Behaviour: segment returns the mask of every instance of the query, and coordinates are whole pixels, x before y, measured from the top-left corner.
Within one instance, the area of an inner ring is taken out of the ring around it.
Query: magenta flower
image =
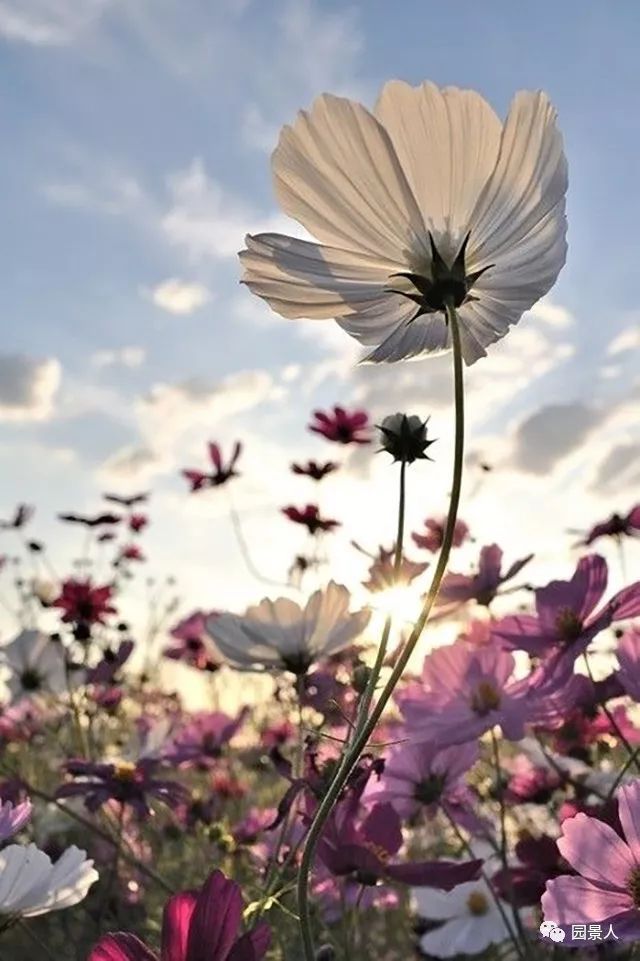
[[[249,712],[248,708],[243,708],[235,719],[220,711],[193,714],[188,724],[179,731],[165,755],[165,760],[180,765],[197,767],[203,769],[211,767],[220,756],[225,748],[241,727]]]
[[[566,678],[540,668],[524,680],[511,680],[516,662],[509,652],[496,647],[473,648],[462,639],[452,644],[435,650],[425,658],[421,680],[410,684],[396,697],[406,721],[411,738],[437,742],[442,747],[465,743],[476,739],[496,725],[500,726],[505,737],[512,740],[520,740],[524,735],[525,722],[540,720],[546,716],[561,684],[566,683]]]
[[[297,475],[306,476],[316,481],[320,481],[325,477],[339,468],[336,463],[329,461],[320,464],[314,460],[309,460],[306,464],[302,465],[294,462],[291,466],[292,472]]]
[[[597,523],[585,536],[580,545],[589,546],[602,536],[610,536],[620,542],[625,535],[630,537],[640,535],[640,504],[636,504],[626,516],[614,512],[606,521]]]
[[[412,538],[416,545],[433,553],[439,551],[442,546],[446,523],[445,519],[428,518],[423,522],[426,529],[426,533],[412,533]],[[453,547],[461,546],[469,537],[469,529],[466,523],[461,520],[456,520],[453,538]]]
[[[29,799],[15,805],[10,801],[0,802],[0,842],[4,842],[20,831],[30,819],[32,814],[32,805]]]
[[[215,617],[216,611],[208,613],[201,611],[196,611],[181,621],[170,631],[170,635],[178,642],[164,649],[162,654],[169,659],[181,661],[194,668],[212,673],[218,670],[222,663],[222,659],[216,650],[206,630],[206,619]]]
[[[155,778],[155,771],[159,762],[151,758],[142,758],[136,762],[122,761],[110,763],[97,763],[76,759],[65,762],[64,768],[74,779],[58,788],[56,798],[84,796],[85,807],[94,813],[111,799],[131,808],[138,818],[143,819],[151,816],[153,812],[149,802],[149,798],[155,798],[170,807],[175,807],[186,799],[186,789],[175,781]]]
[[[502,570],[502,562],[503,552],[498,545],[494,544],[481,548],[477,573],[470,575],[450,573],[444,577],[437,599],[437,605],[460,604],[474,600],[480,605],[488,607],[494,599],[502,585],[513,578],[533,558],[532,554],[513,563],[504,574]]]
[[[395,573],[395,544],[388,550],[381,546],[379,548],[377,554],[371,554],[353,540],[352,545],[359,551],[369,557],[373,562],[368,571],[368,580],[362,584],[366,589],[373,593],[381,591],[398,586],[408,585],[428,568],[429,564],[411,561],[403,553],[399,571]]]
[[[312,421],[309,425],[309,430],[323,436],[328,440],[342,444],[368,444],[372,441],[369,432],[369,418],[366,412],[357,410],[350,413],[337,404],[329,414],[322,411],[314,411]]]
[[[640,701],[640,627],[631,627],[622,637],[619,641],[616,653],[619,665],[617,676],[626,693],[636,701]]]
[[[140,513],[133,513],[129,516],[128,521],[130,530],[134,533],[138,533],[148,526],[149,522],[147,515]]]
[[[613,926],[618,937],[625,940],[640,939],[640,779],[618,790],[618,809],[624,840],[611,827],[599,820],[580,813],[562,823],[562,835],[557,843],[560,853],[576,872],[577,876],[564,876],[548,881],[541,903],[545,918],[559,925],[604,922]]]
[[[292,506],[287,507],[282,509],[282,513],[291,521],[306,527],[308,531],[312,536],[320,532],[330,531],[341,524],[338,520],[320,517],[318,505],[307,504],[302,510]]]
[[[603,607],[595,611],[607,587],[607,563],[601,556],[593,554],[580,559],[571,581],[553,581],[535,592],[536,615],[517,615],[505,618],[492,627],[492,633],[511,649],[520,649],[534,655],[547,657],[552,654],[558,654],[570,664],[585,651],[593,638],[616,621],[640,615],[640,582],[636,582],[620,591]]]
[[[112,585],[94,586],[89,579],[82,581],[71,578],[63,582],[61,594],[53,603],[55,607],[60,607],[64,612],[61,620],[66,623],[72,623],[85,625],[104,624],[107,616],[117,612],[110,602],[113,592]]]
[[[222,486],[232,478],[239,476],[235,468],[243,447],[240,442],[236,442],[228,463],[224,463],[219,445],[215,443],[209,443],[208,448],[209,457],[214,469],[208,472],[194,469],[183,469],[182,474],[189,482],[191,486],[191,493],[197,492],[203,489]]]
[[[477,744],[471,743],[442,750],[433,741],[416,744],[403,744],[393,749],[386,761],[383,773],[378,784],[371,791],[366,800],[373,802],[389,802],[403,819],[411,818],[422,813],[432,819],[440,809],[468,830],[475,833],[482,823],[473,810],[475,800],[471,791],[464,783],[464,776],[479,758]]]
[[[239,886],[216,869],[199,890],[181,892],[170,899],[164,909],[160,955],[157,955],[133,934],[123,933],[109,934],[101,938],[89,955],[88,961],[262,961],[271,943],[270,927],[264,922],[260,922],[248,932],[238,936],[243,912],[243,901]]]
[[[88,671],[86,675],[86,682],[90,683],[110,685],[114,683],[117,676],[120,670],[128,660],[134,649],[134,642],[129,639],[120,643],[117,649],[107,647],[103,652],[101,661],[93,668]]]

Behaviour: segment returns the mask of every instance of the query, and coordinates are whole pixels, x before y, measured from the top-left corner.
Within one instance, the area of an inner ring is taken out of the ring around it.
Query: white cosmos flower
[[[458,885],[450,893],[426,888],[414,888],[412,892],[418,914],[422,918],[443,923],[421,936],[420,947],[425,954],[447,959],[456,955],[479,955],[493,944],[500,944],[511,936],[492,896],[488,883],[483,879]],[[511,927],[514,931],[514,915],[509,905],[503,902],[501,905]]]
[[[437,87],[429,82],[415,88],[398,80],[386,83],[372,113],[357,102],[325,94],[282,131],[272,162],[275,189],[281,207],[319,240],[320,244],[273,233],[249,236],[241,255],[245,283],[285,318],[333,319],[363,345],[375,347],[368,361],[393,361],[446,350],[452,345],[442,308],[446,294],[454,297],[460,322],[463,355],[467,364],[473,363],[552,287],[565,260],[567,167],[554,109],[544,93],[521,92],[515,95],[504,126],[488,103],[474,91]]]
[[[86,852],[74,846],[68,848],[53,865],[49,857],[34,844],[24,845],[11,845],[0,851],[0,915],[27,918],[72,906],[84,899],[90,887],[98,878],[98,873],[93,867],[93,860],[86,860]]]
[[[207,629],[222,655],[234,666],[244,669],[280,669],[303,675],[317,659],[336,653],[351,643],[364,631],[370,617],[370,611],[349,612],[350,594],[346,587],[331,581],[324,590],[318,590],[309,599],[304,608],[290,599],[282,597],[273,600],[265,598],[257,605],[249,608],[243,616],[226,613],[216,615],[207,620]]]
[[[67,689],[64,654],[61,644],[51,640],[48,635],[36,630],[24,630],[8,644],[0,650],[0,662],[4,663],[10,672],[8,683],[13,703],[23,697],[43,693],[61,693]]]

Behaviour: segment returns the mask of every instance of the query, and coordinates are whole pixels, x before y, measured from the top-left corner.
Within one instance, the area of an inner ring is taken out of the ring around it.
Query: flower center
[[[479,682],[471,698],[471,707],[474,712],[480,716],[484,716],[499,707],[501,702],[501,697],[500,693],[493,682],[485,680]]]
[[[458,308],[465,302],[478,299],[470,294],[470,290],[481,275],[493,265],[489,265],[471,274],[466,274],[465,257],[469,234],[465,238],[452,264],[447,264],[436,247],[433,237],[429,232],[431,251],[431,278],[412,272],[402,272],[391,275],[390,280],[396,277],[404,278],[413,284],[415,291],[408,291],[390,287],[390,291],[400,294],[415,302],[419,309],[414,319],[423,314],[445,311],[448,304]]]
[[[132,781],[135,779],[136,769],[136,764],[131,762],[121,761],[114,764],[114,776],[117,780],[124,781]]]
[[[636,866],[633,870],[627,882],[627,889],[631,897],[636,908],[640,908],[640,866]]]
[[[23,690],[28,691],[34,691],[40,689],[42,682],[42,678],[36,670],[32,668],[28,668],[20,675],[20,680]]]
[[[432,774],[416,785],[414,795],[415,799],[426,805],[432,804],[440,798],[444,787],[445,781],[444,777],[440,775]]]
[[[483,893],[479,891],[473,891],[469,896],[467,900],[467,906],[470,913],[474,916],[480,916],[484,915],[488,912],[489,908],[487,899]]]
[[[558,636],[563,640],[569,642],[577,640],[581,636],[583,629],[583,625],[582,621],[576,613],[569,607],[561,609],[557,616],[555,623]]]

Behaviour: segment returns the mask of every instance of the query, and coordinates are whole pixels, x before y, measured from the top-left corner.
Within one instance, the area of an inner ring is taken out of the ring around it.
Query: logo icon
[[[546,938],[549,938],[556,943],[564,941],[565,937],[565,931],[554,922],[546,920],[540,924],[539,930],[542,936]]]

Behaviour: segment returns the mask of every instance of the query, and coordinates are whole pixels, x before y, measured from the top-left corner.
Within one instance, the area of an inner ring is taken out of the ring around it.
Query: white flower
[[[48,635],[36,630],[24,630],[0,651],[0,657],[11,673],[8,683],[13,703],[24,696],[42,693],[61,693],[67,689],[64,653],[62,646],[51,639]]]
[[[98,878],[98,873],[93,867],[93,861],[86,859],[86,852],[72,846],[53,864],[48,856],[33,843],[27,846],[11,845],[0,851],[0,915],[26,918],[73,906],[84,899],[90,887]]]
[[[367,360],[392,361],[447,350],[452,344],[442,308],[449,295],[458,308],[464,359],[468,365],[486,354],[486,346],[498,340],[554,283],[566,257],[565,201],[567,169],[554,109],[544,93],[518,92],[503,125],[487,102],[473,91],[392,81],[386,84],[372,113],[356,102],[325,94],[283,131],[272,159],[275,188],[281,207],[322,243],[318,244],[272,233],[248,237],[241,255],[246,285],[286,318],[336,319],[340,326],[364,345],[376,347]]]
[[[318,590],[310,598],[304,608],[293,601],[283,597],[273,600],[265,598],[256,606],[250,607],[243,616],[226,613],[213,616],[207,622],[207,629],[223,656],[234,666],[246,669],[262,668],[288,670],[303,675],[315,660],[333,654],[347,646],[363,632],[371,614],[366,609],[353,614],[349,612],[350,595],[346,587],[331,581],[324,591]]]
[[[509,932],[496,905],[488,884],[484,879],[458,885],[450,893],[426,888],[414,888],[412,892],[419,917],[434,921],[443,921],[441,925],[425,933],[420,940],[420,947],[424,953],[437,957],[446,958],[461,954],[478,955],[494,944],[499,944],[510,937]],[[509,905],[500,903],[513,931],[514,919],[513,912]]]

